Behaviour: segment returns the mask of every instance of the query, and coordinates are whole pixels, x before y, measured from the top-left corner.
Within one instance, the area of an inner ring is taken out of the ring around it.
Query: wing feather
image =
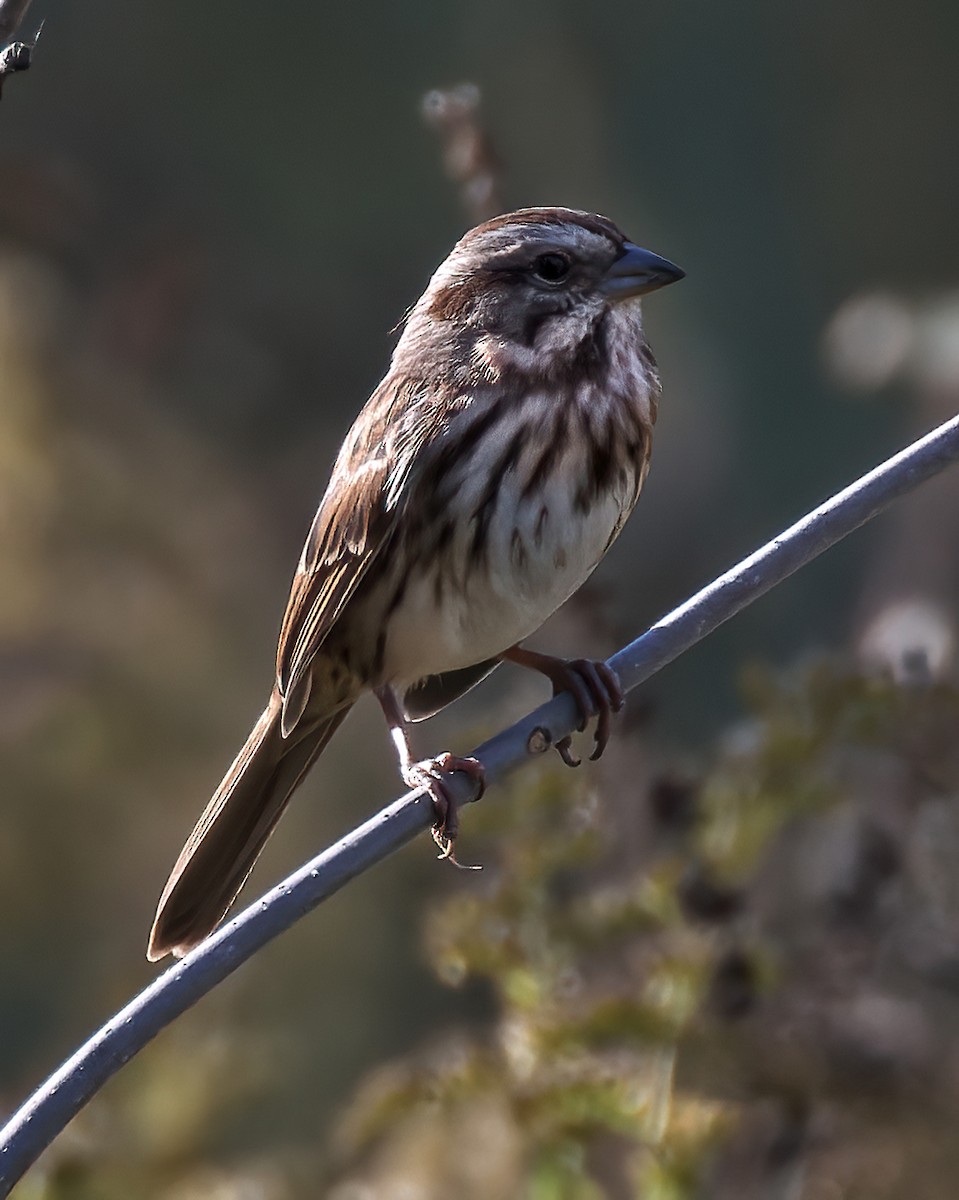
[[[298,714],[284,714],[284,732],[288,734],[305,706],[309,693],[303,689],[313,659],[381,548],[389,529],[383,498],[387,472],[385,462],[371,463],[354,478],[336,472],[316,515],[296,573],[281,630],[277,662],[277,684],[285,700],[297,697]]]
[[[315,517],[295,575],[280,635],[277,659],[277,684],[284,701],[283,731],[286,737],[292,730],[309,700],[309,667],[351,597],[396,530],[409,493],[411,479],[421,466],[423,444],[442,434],[448,425],[450,406],[438,404],[436,396],[407,384],[398,388],[388,375],[361,413],[341,449],[326,492]]]

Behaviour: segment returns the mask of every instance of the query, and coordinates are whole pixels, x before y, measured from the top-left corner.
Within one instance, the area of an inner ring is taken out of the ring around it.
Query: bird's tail
[[[217,927],[236,897],[300,781],[318,757],[349,710],[349,705],[339,710],[324,721],[307,729],[299,738],[283,739],[281,729],[282,701],[275,693],[190,835],[172,871],[160,899],[147,951],[148,960],[155,961],[170,953],[180,958]]]

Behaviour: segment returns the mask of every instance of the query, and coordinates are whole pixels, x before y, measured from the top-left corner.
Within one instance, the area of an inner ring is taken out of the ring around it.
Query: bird
[[[465,770],[483,787],[481,763],[448,753],[417,762],[410,747],[409,724],[442,710],[505,661],[535,670],[575,697],[582,729],[596,717],[594,759],[610,737],[611,715],[625,702],[619,679],[606,663],[549,656],[521,645],[587,579],[621,531],[646,480],[661,384],[658,366],[644,336],[640,298],[685,276],[673,263],[629,240],[611,220],[592,212],[544,206],[500,214],[465,233],[438,268],[403,323],[387,373],[346,434],[296,568],[279,638],[275,676],[268,704],[188,838],[161,895],[147,950],[149,960],[185,955],[224,919],[292,795],[360,696],[372,691],[382,707],[406,786],[428,790],[435,809],[434,838],[455,862],[456,810],[448,791],[449,771]],[[576,766],[567,737],[556,744],[565,762]]]

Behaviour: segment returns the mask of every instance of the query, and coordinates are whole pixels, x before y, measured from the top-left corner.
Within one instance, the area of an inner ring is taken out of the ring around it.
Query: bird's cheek
[[[472,353],[472,360],[487,382],[494,382],[500,379],[504,373],[516,372],[529,373],[536,369],[539,356],[536,349],[517,341],[493,334],[488,334],[477,341]]]
[[[472,369],[470,373],[471,379],[477,382],[493,383],[498,379],[503,368],[502,356],[497,339],[492,335],[485,335],[477,340],[471,351],[470,358]]]

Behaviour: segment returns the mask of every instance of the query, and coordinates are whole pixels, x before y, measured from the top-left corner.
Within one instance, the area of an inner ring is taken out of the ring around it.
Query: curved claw
[[[470,870],[481,870],[481,865],[461,864],[454,854],[454,846],[459,830],[458,810],[447,790],[444,775],[457,771],[462,771],[478,782],[479,788],[477,799],[481,798],[485,791],[485,769],[478,759],[456,756],[447,752],[430,759],[412,764],[404,773],[404,780],[410,788],[420,788],[428,792],[432,800],[435,818],[430,834],[441,852],[438,857],[461,869]]]
[[[525,649],[517,644],[501,654],[501,658],[544,674],[552,682],[554,696],[567,691],[573,696],[580,718],[577,730],[583,731],[591,718],[597,718],[593,752],[590,757],[594,761],[601,756],[610,738],[612,713],[620,712],[624,704],[624,692],[615,671],[605,662],[586,659],[567,660]],[[567,766],[577,766],[580,762],[571,754],[569,737],[558,740],[555,746]]]
[[[481,864],[464,864],[457,859],[454,852],[455,837],[449,836],[438,824],[434,824],[431,829],[431,835],[440,852],[437,856],[438,861],[447,861],[458,869],[476,871],[483,869]]]
[[[571,737],[568,735],[555,743],[555,748],[564,762],[568,767],[575,768],[581,765],[582,760],[574,756],[571,749],[572,743]]]
[[[589,663],[594,671],[597,688],[603,687],[607,703],[600,705],[594,740],[594,749],[590,756],[591,761],[596,761],[601,757],[608,743],[611,731],[611,715],[622,710],[625,702],[625,697],[619,679],[605,661]]]
[[[582,659],[566,662],[564,677],[565,689],[554,683],[554,691],[567,690],[572,693],[583,716],[583,722],[578,727],[581,731],[589,718],[595,716],[597,721],[594,737],[594,748],[590,756],[591,761],[599,760],[606,748],[611,734],[612,714],[621,711],[625,702],[624,692],[617,676],[606,662]],[[570,761],[569,750],[569,739],[564,739],[566,746],[560,753],[567,765],[578,765],[578,761]]]

